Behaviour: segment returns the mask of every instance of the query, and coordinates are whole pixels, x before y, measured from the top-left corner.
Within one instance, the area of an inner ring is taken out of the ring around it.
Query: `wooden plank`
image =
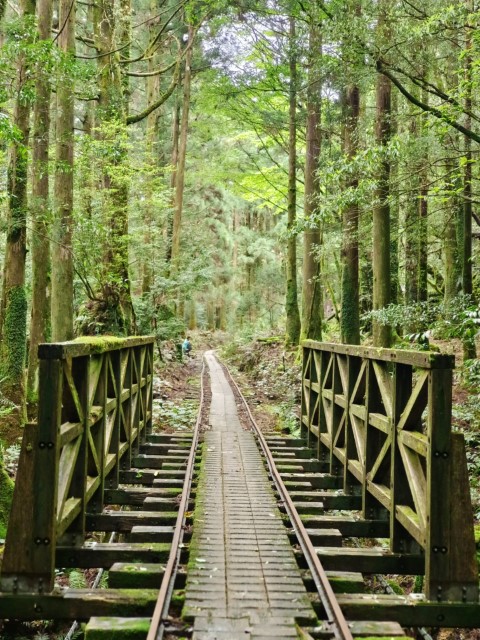
[[[175,511],[166,511],[162,512],[161,511],[134,511],[126,512],[114,511],[106,511],[100,514],[87,514],[86,520],[88,531],[108,531],[106,532],[116,531],[123,532],[130,531],[133,526],[142,524],[145,525],[174,525],[179,514]]]
[[[425,528],[421,528],[418,514],[409,507],[401,505],[396,505],[395,514],[396,519],[422,547],[425,548],[426,544]]]
[[[470,488],[464,439],[463,434],[453,432],[451,444],[452,461],[451,466],[451,480],[452,488],[450,518],[450,530],[452,535],[450,556],[449,583],[444,589],[444,599],[451,600],[473,602],[478,602],[479,593],[478,574],[478,566],[473,526],[473,513],[470,496]]]
[[[179,495],[181,495],[181,489],[174,487],[158,487],[158,488],[138,486],[134,488],[121,488],[105,491],[105,503],[111,505],[115,504],[118,505],[143,506],[143,503],[146,497],[153,497],[153,496],[174,498]]]
[[[394,395],[392,413],[391,449],[390,483],[391,489],[390,518],[390,547],[393,552],[411,551],[411,540],[405,530],[411,535],[413,524],[415,524],[414,530],[416,534],[418,522],[412,523],[406,512],[398,512],[398,505],[406,505],[411,504],[411,497],[407,479],[399,448],[402,434],[399,425],[406,406],[411,398],[413,373],[412,366],[397,363],[394,365],[392,387]],[[418,540],[418,536],[414,535],[414,539]]]
[[[426,562],[425,591],[428,598],[434,600],[443,599],[443,592],[447,590],[450,582],[450,559],[452,550],[451,546],[454,542],[454,533],[450,527],[450,511],[452,507],[451,479],[451,414],[452,370],[432,370],[429,374],[429,393],[427,430],[430,446],[427,462],[427,511],[428,525],[426,535],[426,547],[425,552]]]
[[[49,594],[24,594],[18,595],[0,594],[0,618],[19,618],[25,620],[38,620],[39,616],[43,619],[70,620],[87,620],[92,616],[119,616],[123,615],[140,616],[152,616],[158,592],[157,590],[128,590],[98,589],[94,590],[84,589],[75,590],[69,589],[59,593]]]
[[[417,595],[406,596],[378,594],[373,595],[367,594],[356,595],[350,594],[338,594],[338,600],[344,614],[348,619],[380,621],[385,620],[396,621],[403,626],[412,627],[473,628],[480,628],[480,606],[476,603],[449,602],[448,604],[434,601],[426,601]],[[316,597],[313,605],[319,617],[324,615],[323,609]]]
[[[59,447],[62,448],[70,442],[75,439],[81,434],[83,430],[83,426],[82,422],[64,422],[60,428]]]
[[[34,542],[33,535],[33,521],[34,493],[32,489],[34,478],[35,459],[38,452],[38,429],[36,424],[26,424],[24,429],[10,516],[2,562],[0,581],[1,590],[5,592],[37,591],[39,585],[37,575],[32,571],[31,560]]]
[[[455,365],[455,361],[454,356],[450,355],[431,352],[425,352],[405,350],[398,350],[370,347],[364,347],[353,345],[345,345],[337,343],[332,343],[318,342],[311,340],[302,341],[302,346],[315,351],[349,355],[388,362],[396,362],[400,363],[428,369],[441,369],[445,368],[452,369]]]
[[[405,472],[406,478],[414,504],[416,513],[418,517],[418,523],[422,531],[426,531],[427,523],[427,490],[425,474],[419,455],[414,451],[406,447],[399,443],[399,449]]]
[[[368,424],[376,428],[386,434],[389,434],[391,430],[391,419],[385,415],[375,412],[371,412],[368,416]]]
[[[394,554],[385,549],[372,547],[364,548],[332,547],[316,547],[316,552],[325,570],[346,571],[358,571],[369,574],[374,573],[406,575],[417,574],[422,574],[424,570],[425,560],[422,554]],[[303,563],[300,554],[296,552],[297,561]]]
[[[414,431],[409,431],[403,430],[398,433],[398,442],[403,445],[413,450],[426,459],[428,450],[428,444],[427,437],[422,433]]]
[[[56,360],[40,360],[39,365],[38,445],[35,461],[33,484],[35,488],[32,520],[33,524],[32,537],[34,544],[31,551],[31,560],[30,575],[38,578],[37,588],[42,591],[49,591],[53,589],[55,572],[54,553],[56,542],[56,513],[58,478],[59,452],[57,439],[60,429],[62,412],[63,362]]]
[[[375,497],[382,506],[390,512],[391,506],[391,488],[384,485],[367,480],[366,487],[371,495]]]
[[[65,567],[90,568],[103,568],[107,569],[116,562],[123,562],[158,563],[165,562],[168,558],[171,546],[167,543],[94,543],[78,548],[79,547],[58,546],[56,552],[56,558],[57,566]]]
[[[153,336],[143,336],[123,338],[119,338],[112,336],[96,337],[80,338],[74,341],[57,343],[47,343],[39,345],[38,354],[40,359],[63,360],[69,357],[87,356],[93,354],[98,354],[146,344],[153,344],[155,340]]]
[[[129,618],[123,617],[112,617],[114,616],[102,617],[97,616],[91,618],[85,628],[85,640],[110,640],[114,638],[117,640],[145,640],[148,633],[151,622],[151,618],[147,617],[133,617]]]
[[[385,364],[377,362],[373,359],[372,363],[381,398],[386,414],[390,418],[392,415],[392,380]]]
[[[165,566],[162,564],[149,564],[115,563],[109,570],[109,586],[112,588],[136,588],[140,589],[145,588],[159,588],[164,574]],[[177,588],[184,588],[186,581],[186,573],[180,569],[176,575],[175,584]]]
[[[419,372],[419,377],[397,421],[399,431],[407,427],[410,428],[421,429],[421,417],[424,410],[427,405],[428,399],[428,383],[429,375],[428,370]],[[412,373],[409,377],[410,381],[408,385],[411,389],[411,385]]]
[[[382,538],[388,537],[389,531],[389,520],[381,520],[357,519],[351,516],[335,515],[319,515],[314,516],[308,515],[301,516],[302,523],[308,528],[325,528],[330,527],[339,529],[344,537]]]

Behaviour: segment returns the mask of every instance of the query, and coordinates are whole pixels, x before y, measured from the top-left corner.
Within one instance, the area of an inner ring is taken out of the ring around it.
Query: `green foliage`
[[[80,570],[76,569],[72,569],[68,574],[70,588],[75,589],[84,589],[88,587],[88,584],[84,572]]]
[[[178,430],[192,429],[196,420],[198,408],[198,403],[194,401],[185,400],[179,405],[172,401],[167,401],[161,402],[158,411],[158,419],[162,427],[166,426]]]
[[[473,344],[480,328],[480,309],[472,300],[470,296],[460,295],[448,303],[421,302],[410,305],[391,305],[379,310],[373,310],[364,315],[363,319],[373,319],[383,325],[398,327],[408,325],[409,329],[414,328],[414,332],[406,336],[407,340],[418,345],[420,349],[429,347],[429,338],[433,335],[439,339],[457,338],[468,344]]]
[[[271,406],[271,410],[277,418],[277,428],[281,431],[287,433],[293,437],[299,437],[301,431],[300,426],[300,422],[298,414],[298,407],[296,403],[291,401],[281,402]]]

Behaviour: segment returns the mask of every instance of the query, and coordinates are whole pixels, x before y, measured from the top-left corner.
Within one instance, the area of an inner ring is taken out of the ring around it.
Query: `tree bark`
[[[444,267],[445,268],[444,275],[445,286],[444,293],[444,302],[448,304],[455,298],[459,291],[459,287],[461,279],[461,269],[458,242],[457,237],[460,213],[460,209],[458,195],[450,196],[451,207],[445,209],[445,215],[444,252],[445,256]],[[456,171],[455,161],[453,160],[448,163],[447,167],[446,188],[449,193],[456,193],[458,186],[457,181],[452,177]],[[463,216],[463,209],[461,213]]]
[[[74,150],[74,92],[65,77],[61,77],[57,85],[56,153],[55,190],[55,215],[53,235],[54,247],[52,255],[52,341],[65,341],[73,338],[73,252],[72,248],[73,234],[73,180]],[[60,0],[59,11],[59,22],[61,29],[58,38],[58,46],[63,56],[67,57],[75,55],[75,0]]]
[[[38,358],[37,354],[38,344],[47,341],[50,325],[50,294],[49,290],[50,278],[49,205],[49,172],[48,168],[49,154],[50,106],[51,92],[49,78],[41,62],[36,68],[36,98],[34,110],[32,168],[32,203],[31,209],[32,227],[31,247],[32,255],[32,300],[27,381],[27,392],[30,397],[37,389]],[[52,0],[38,0],[38,40],[48,40],[51,36],[52,8]]]
[[[297,159],[296,148],[296,128],[297,67],[295,19],[290,17],[290,26],[289,33],[290,41],[289,64],[290,75],[289,86],[289,150],[287,224],[287,249],[286,272],[286,343],[293,345],[298,344],[300,336],[300,317],[298,305],[297,283],[296,246],[297,237],[295,232],[296,216],[296,163]]]
[[[390,212],[388,200],[389,194],[390,164],[387,156],[382,156],[377,177],[376,201],[373,212],[373,307],[376,311],[389,305],[391,287],[390,280]],[[391,129],[390,115],[391,107],[391,82],[386,76],[379,74],[377,78],[376,93],[376,124],[375,135],[377,145],[385,152],[390,139]],[[375,346],[386,347],[391,346],[391,327],[374,320],[373,325],[373,341]],[[388,38],[388,34],[386,28],[388,0],[379,1],[378,35],[383,45]]]
[[[19,433],[19,429],[25,418],[25,395],[24,372],[26,353],[27,300],[25,286],[26,237],[29,122],[31,103],[25,85],[29,80],[29,70],[26,65],[25,55],[21,55],[18,61],[16,79],[16,97],[14,111],[14,122],[18,132],[17,139],[10,145],[7,172],[7,224],[2,301],[1,328],[0,375],[2,379],[2,394],[18,407],[4,422],[2,429],[2,437],[7,442],[11,442]],[[22,0],[20,4],[22,18],[27,19],[35,14],[35,2],[31,0]]]
[[[186,156],[187,150],[188,130],[192,75],[191,68],[193,53],[192,41],[195,34],[194,28],[190,24],[188,31],[187,47],[189,47],[185,57],[185,67],[183,87],[183,101],[179,139],[178,156],[178,160],[176,169],[175,182],[174,209],[173,218],[171,247],[171,271],[172,275],[177,275],[179,268],[181,229],[181,225],[183,208]]]
[[[320,186],[317,174],[318,170],[321,147],[321,80],[318,67],[318,59],[321,54],[321,37],[319,25],[312,19],[309,32],[309,44],[307,110],[306,146],[305,175],[304,212],[306,227],[304,232],[303,257],[303,295],[302,338],[322,340],[323,300],[319,257],[314,254],[321,244],[321,232],[317,222],[311,220],[317,209],[317,202],[320,195]]]
[[[358,235],[359,211],[358,204],[354,201],[343,211],[343,241],[342,300],[341,325],[341,341],[348,344],[360,344],[359,289],[359,258]],[[352,85],[347,87],[345,99],[346,113],[346,118],[344,136],[344,153],[350,161],[354,159],[358,152],[358,125],[360,110],[360,91],[358,86]],[[354,175],[347,186],[353,195],[358,186],[358,178]]]
[[[99,293],[100,302],[96,305],[95,314],[102,331],[126,335],[134,331],[135,319],[131,297],[129,271],[128,185],[119,175],[119,171],[112,171],[105,167],[101,181],[101,187],[105,193],[106,223],[108,231],[104,249],[104,268],[102,289]],[[120,138],[127,120],[125,86],[120,69],[116,37],[116,17],[114,0],[100,0],[95,8],[94,28],[95,42],[98,54],[99,96],[97,114],[100,139],[105,140],[106,148],[111,148],[111,155],[106,161],[118,170],[126,159],[126,151],[124,143]],[[122,5],[120,36],[126,38],[129,30],[125,22],[129,23],[129,1],[125,0]]]

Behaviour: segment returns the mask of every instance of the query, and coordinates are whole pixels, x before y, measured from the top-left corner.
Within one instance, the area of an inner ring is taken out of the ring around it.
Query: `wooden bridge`
[[[109,567],[118,562],[165,563],[168,545],[162,544],[176,519],[184,531],[189,498],[184,498],[185,513],[176,514],[180,503],[171,497],[178,470],[186,465],[179,453],[186,442],[152,434],[153,337],[123,339],[101,339],[40,346],[40,385],[38,422],[25,428],[1,573],[0,618],[38,619],[51,618],[85,620],[95,615],[154,616],[155,598],[150,591],[108,589],[100,599],[89,590],[61,590],[55,584],[56,567]],[[337,489],[331,500],[332,508],[354,510],[357,514],[345,523],[345,535],[389,538],[389,551],[375,559],[374,555],[342,554],[343,571],[399,573],[423,573],[426,604],[452,606],[452,618],[438,612],[438,607],[418,609],[410,622],[407,614],[401,613],[401,624],[446,624],[480,626],[478,573],[463,435],[451,431],[451,397],[453,357],[432,353],[374,349],[309,342],[303,344],[302,409],[303,451],[314,450],[316,459],[302,465],[300,485],[318,482]],[[131,531],[136,523],[161,524],[159,543],[107,543],[91,537],[93,531]],[[127,504],[127,514],[105,509],[105,505]],[[335,550],[326,551],[325,561],[334,565]],[[283,472],[291,479],[297,467],[286,465]],[[164,566],[154,579],[160,587]],[[331,517],[326,526],[334,526],[336,516]],[[321,479],[312,473],[321,468]],[[292,440],[292,450],[299,444]]]

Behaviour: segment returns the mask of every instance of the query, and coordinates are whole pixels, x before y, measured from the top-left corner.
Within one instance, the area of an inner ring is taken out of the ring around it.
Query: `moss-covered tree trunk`
[[[52,253],[52,341],[65,341],[73,338],[73,182],[74,148],[74,92],[72,86],[63,73],[59,77],[56,89],[57,106],[56,113],[56,159],[55,182],[55,213],[53,234],[54,246]],[[70,0],[60,0],[59,9],[59,21],[62,27],[58,37],[58,46],[66,61],[75,55],[75,3]]]
[[[473,296],[472,243],[472,163],[474,162],[470,137],[464,137],[464,146],[465,165],[464,170],[464,187],[463,191],[464,201],[463,235],[462,270],[462,284],[464,294]],[[472,31],[473,26],[468,24],[466,30],[465,82],[465,113],[471,114],[473,105],[472,87],[473,75]],[[463,340],[463,353],[464,359],[476,359],[476,347],[474,338],[470,337]],[[465,7],[471,16],[474,10],[473,0],[465,0]],[[471,128],[472,120],[471,115],[467,116],[466,128]]]
[[[104,266],[102,287],[98,294],[99,300],[95,307],[96,320],[102,331],[125,335],[132,331],[133,309],[131,301],[128,262],[129,251],[127,202],[128,192],[124,176],[121,175],[121,167],[126,158],[125,133],[123,128],[126,124],[124,85],[119,62],[117,31],[124,37],[126,32],[125,13],[129,8],[122,2],[121,21],[120,27],[116,23],[117,14],[114,0],[99,0],[94,9],[94,25],[95,43],[98,55],[97,63],[99,94],[97,113],[97,128],[100,139],[104,141],[106,150],[105,162],[102,172],[101,184],[105,209],[107,236],[105,241],[103,262]]]
[[[389,197],[390,163],[386,153],[391,133],[390,113],[391,109],[391,81],[382,74],[378,74],[376,88],[376,123],[375,132],[376,142],[382,151],[377,177],[376,201],[373,211],[373,310],[379,310],[389,305],[391,285],[390,280],[390,218]],[[391,326],[373,320],[373,339],[375,346],[387,347],[391,345]],[[379,43],[383,46],[388,42],[387,17],[387,10],[390,0],[379,0],[379,14],[377,27]]]
[[[418,228],[418,302],[426,301],[428,297],[428,193],[428,170],[429,150],[426,141],[426,127],[422,124],[422,130],[421,159],[419,163],[419,181],[418,214],[419,227]],[[428,94],[424,89],[422,92],[422,101],[428,105]],[[426,82],[425,72],[423,72],[424,79]]]
[[[36,392],[37,384],[38,358],[37,354],[38,344],[47,340],[50,327],[50,282],[49,202],[49,172],[48,168],[49,154],[50,106],[51,91],[48,71],[42,61],[36,67],[36,98],[34,110],[33,130],[32,177],[32,196],[30,209],[32,222],[31,247],[32,257],[32,295],[27,384],[27,390],[29,397]],[[47,42],[51,36],[52,0],[38,0],[38,38]]]
[[[2,394],[10,400],[17,408],[3,421],[1,437],[8,442],[12,442],[20,433],[20,428],[25,418],[25,395],[24,372],[26,361],[26,342],[27,300],[25,288],[26,234],[27,216],[28,143],[29,139],[30,93],[28,85],[33,71],[28,69],[25,57],[23,53],[18,59],[16,81],[16,97],[14,111],[14,121],[17,131],[17,139],[10,145],[7,172],[7,227],[2,298],[3,304],[1,317],[0,374],[2,381]],[[26,21],[35,14],[35,2],[31,0],[22,0],[20,4],[21,16]]]
[[[188,28],[187,51],[185,58],[185,65],[183,85],[183,98],[181,119],[178,146],[178,155],[176,167],[174,197],[173,218],[171,242],[171,274],[174,276],[178,273],[180,253],[181,227],[183,208],[186,157],[187,153],[188,128],[191,97],[191,84],[192,76],[191,69],[193,53],[193,48],[192,43],[195,36],[195,31],[191,24]]]
[[[450,197],[451,206],[445,209],[444,228],[444,279],[445,283],[444,296],[445,303],[449,304],[458,293],[461,280],[461,269],[457,234],[460,214],[463,215],[463,211],[460,211],[459,199],[456,195]],[[447,166],[446,189],[449,194],[456,193],[458,186],[458,179],[454,177],[457,171],[455,161],[451,159]]]
[[[303,305],[301,338],[321,340],[322,335],[323,303],[320,263],[318,252],[321,242],[321,232],[318,222],[311,219],[318,208],[318,200],[320,196],[320,186],[318,176],[318,171],[321,146],[321,81],[319,69],[319,64],[321,56],[321,38],[320,27],[316,19],[312,16],[309,31],[309,48],[308,71],[306,146],[304,207],[304,214],[306,226],[303,236],[303,282],[302,299]]]
[[[343,211],[342,293],[341,334],[342,342],[350,344],[360,344],[360,312],[359,289],[359,255],[358,236],[359,214],[358,204],[353,201]],[[349,160],[353,160],[358,152],[358,125],[360,109],[360,91],[358,86],[350,85],[346,91],[345,100],[346,114],[344,134],[344,151]],[[358,178],[354,175],[349,181],[348,187],[353,197],[358,185]]]
[[[288,175],[287,236],[286,285],[286,301],[285,305],[286,315],[286,343],[293,345],[298,344],[300,336],[300,317],[298,304],[297,283],[297,263],[296,248],[297,236],[295,232],[296,218],[296,198],[297,194],[296,175],[296,164],[297,160],[296,145],[297,128],[296,123],[297,73],[296,34],[295,18],[289,17],[289,34],[290,40],[289,63],[290,76],[289,83],[289,162]]]
[[[160,120],[161,114],[160,110],[155,110],[146,117],[146,136],[147,156],[151,169],[151,178],[147,185],[147,201],[144,220],[144,244],[145,250],[142,254],[142,294],[144,295],[150,292],[154,279],[154,266],[155,260],[154,249],[155,243],[151,240],[157,236],[157,224],[155,218],[154,192],[155,178],[160,176],[160,167],[165,164],[160,151]],[[156,97],[160,92],[160,75],[153,75],[147,78],[147,104],[153,103]],[[159,57],[156,51],[151,51],[148,56],[148,71],[153,74],[159,63]],[[158,5],[156,0],[151,0],[150,9],[153,15]],[[150,41],[154,42],[154,21],[150,27]]]
[[[418,205],[417,196],[419,189],[418,162],[411,162],[410,174],[408,182],[407,200],[405,204],[405,216],[404,223],[405,231],[404,252],[405,272],[405,304],[410,305],[418,301],[418,253],[419,249],[418,234]],[[409,136],[413,144],[418,136],[418,128],[416,119],[412,117],[409,129]]]

